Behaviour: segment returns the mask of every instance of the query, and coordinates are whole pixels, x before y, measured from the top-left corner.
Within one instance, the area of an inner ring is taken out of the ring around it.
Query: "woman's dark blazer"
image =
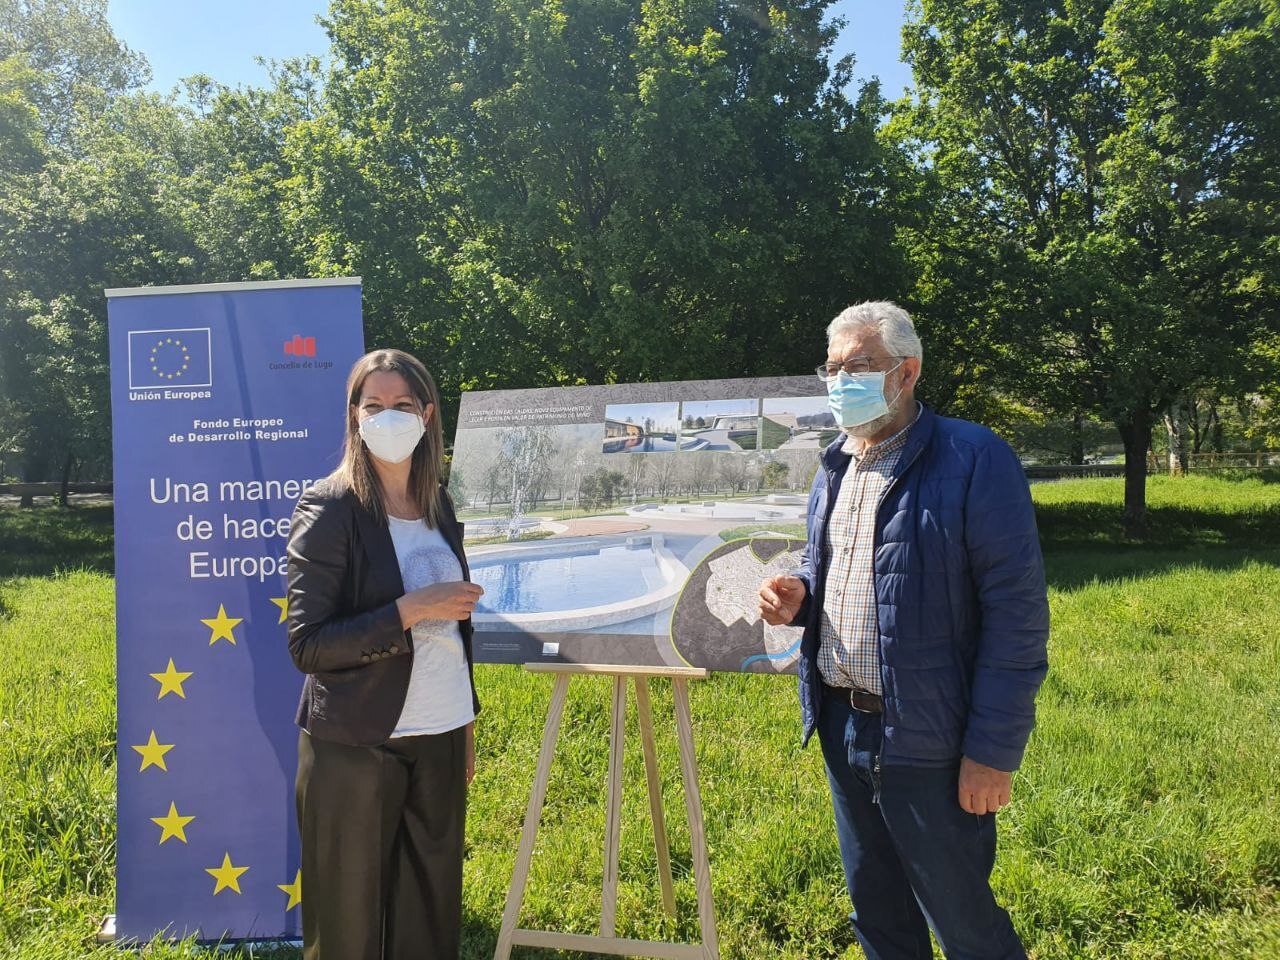
[[[394,730],[405,701],[413,658],[412,632],[403,629],[396,601],[405,591],[389,527],[380,523],[332,476],[306,489],[293,512],[288,548],[288,643],[293,662],[306,676],[295,722],[317,738],[353,745],[384,744]],[[471,579],[463,548],[463,525],[457,520],[451,501],[442,486],[439,529],[460,562],[464,579]],[[475,710],[480,711],[473,678],[472,624],[469,618],[460,624]]]

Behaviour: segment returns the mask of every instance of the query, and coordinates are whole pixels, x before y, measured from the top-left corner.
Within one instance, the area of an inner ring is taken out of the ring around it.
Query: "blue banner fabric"
[[[296,938],[300,929],[299,847],[292,809],[297,733],[293,718],[302,680],[288,656],[286,637],[286,545],[291,513],[301,490],[333,469],[340,455],[345,415],[345,377],[363,350],[359,281],[354,279],[108,291],[113,420],[118,723],[117,784],[117,938],[147,940],[156,935],[204,940]]]

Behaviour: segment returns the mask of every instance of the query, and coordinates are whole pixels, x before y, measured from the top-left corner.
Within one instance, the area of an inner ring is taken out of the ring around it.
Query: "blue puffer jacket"
[[[1047,670],[1048,608],[1042,558],[1029,489],[1020,462],[1008,445],[986,428],[965,421],[940,417],[925,407],[911,431],[892,482],[878,506],[874,563],[884,701],[882,762],[933,765],[955,763],[961,755],[1006,772],[1018,768],[1034,722],[1034,699]],[[806,744],[815,728],[821,701],[821,678],[817,665],[827,555],[825,530],[851,458],[841,451],[844,435],[823,451],[808,503],[808,541],[798,576],[806,582],[807,597],[793,624],[805,626],[798,680]]]

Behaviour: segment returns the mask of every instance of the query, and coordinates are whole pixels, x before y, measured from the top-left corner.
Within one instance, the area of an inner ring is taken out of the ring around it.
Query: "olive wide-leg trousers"
[[[442,734],[392,739],[373,747],[349,746],[300,734],[296,790],[297,816],[301,834],[302,906],[304,960],[455,960],[459,957],[466,792],[464,727]]]

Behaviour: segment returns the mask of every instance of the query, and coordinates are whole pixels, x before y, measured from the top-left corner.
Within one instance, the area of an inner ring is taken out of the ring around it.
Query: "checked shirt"
[[[883,694],[880,672],[878,625],[873,562],[877,504],[892,480],[914,422],[886,440],[855,453],[853,438],[847,439],[841,451],[852,457],[826,529],[828,564],[822,613],[818,668],[827,685],[854,688],[879,695]]]

